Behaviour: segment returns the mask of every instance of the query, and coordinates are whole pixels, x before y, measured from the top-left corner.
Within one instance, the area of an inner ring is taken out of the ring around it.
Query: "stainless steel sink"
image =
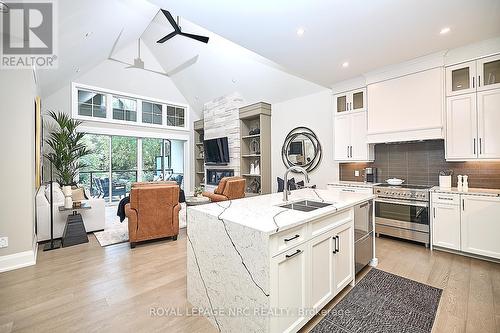
[[[326,203],[317,201],[307,200],[304,200],[296,202],[280,205],[278,206],[280,207],[295,210],[306,212],[314,211],[314,210],[333,205],[330,203]]]

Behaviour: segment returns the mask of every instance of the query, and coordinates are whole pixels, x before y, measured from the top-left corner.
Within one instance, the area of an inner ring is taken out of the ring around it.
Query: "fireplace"
[[[207,185],[217,186],[222,178],[225,177],[229,177],[234,176],[234,170],[232,169],[207,169],[206,172],[206,181]]]

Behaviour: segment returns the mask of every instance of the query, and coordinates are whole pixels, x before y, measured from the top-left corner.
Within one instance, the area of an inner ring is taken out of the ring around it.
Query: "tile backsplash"
[[[444,140],[432,140],[430,141],[390,144],[377,144],[375,147],[375,161],[372,163],[344,163],[340,164],[340,179],[347,181],[363,181],[363,169],[366,167],[374,167],[378,169],[378,181],[381,182],[393,177],[404,179],[408,184],[427,185],[438,185],[439,181],[439,172],[442,170],[453,170],[452,186],[457,186],[457,175],[468,175],[469,187],[488,188],[500,189],[500,162],[481,161],[463,162],[445,162]],[[360,171],[360,177],[355,177],[355,170]]]

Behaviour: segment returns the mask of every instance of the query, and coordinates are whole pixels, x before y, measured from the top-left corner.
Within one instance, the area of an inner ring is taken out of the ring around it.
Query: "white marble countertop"
[[[438,186],[434,187],[430,189],[431,192],[442,193],[451,193],[456,194],[471,195],[492,196],[500,196],[500,190],[498,189],[473,188],[468,188],[467,192],[462,190],[460,192],[456,187],[450,188],[442,188]]]
[[[328,185],[339,186],[361,187],[366,188],[373,188],[373,186],[381,184],[379,183],[361,182],[355,181],[336,181],[334,182],[329,182]]]
[[[284,193],[277,193],[235,200],[209,204],[189,208],[206,214],[221,218],[225,221],[239,224],[256,230],[269,235],[310,221],[351,207],[361,203],[376,198],[373,194],[354,193],[326,190],[301,189],[292,191],[288,198],[288,203],[306,199],[331,203],[332,205],[309,212],[304,212],[280,207],[278,206],[286,203],[282,200]]]

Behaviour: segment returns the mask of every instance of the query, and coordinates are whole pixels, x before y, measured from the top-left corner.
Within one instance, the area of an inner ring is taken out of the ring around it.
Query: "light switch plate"
[[[0,248],[3,248],[8,247],[8,237],[0,237]]]
[[[354,173],[355,177],[359,177],[360,173],[359,170],[355,170]]]

